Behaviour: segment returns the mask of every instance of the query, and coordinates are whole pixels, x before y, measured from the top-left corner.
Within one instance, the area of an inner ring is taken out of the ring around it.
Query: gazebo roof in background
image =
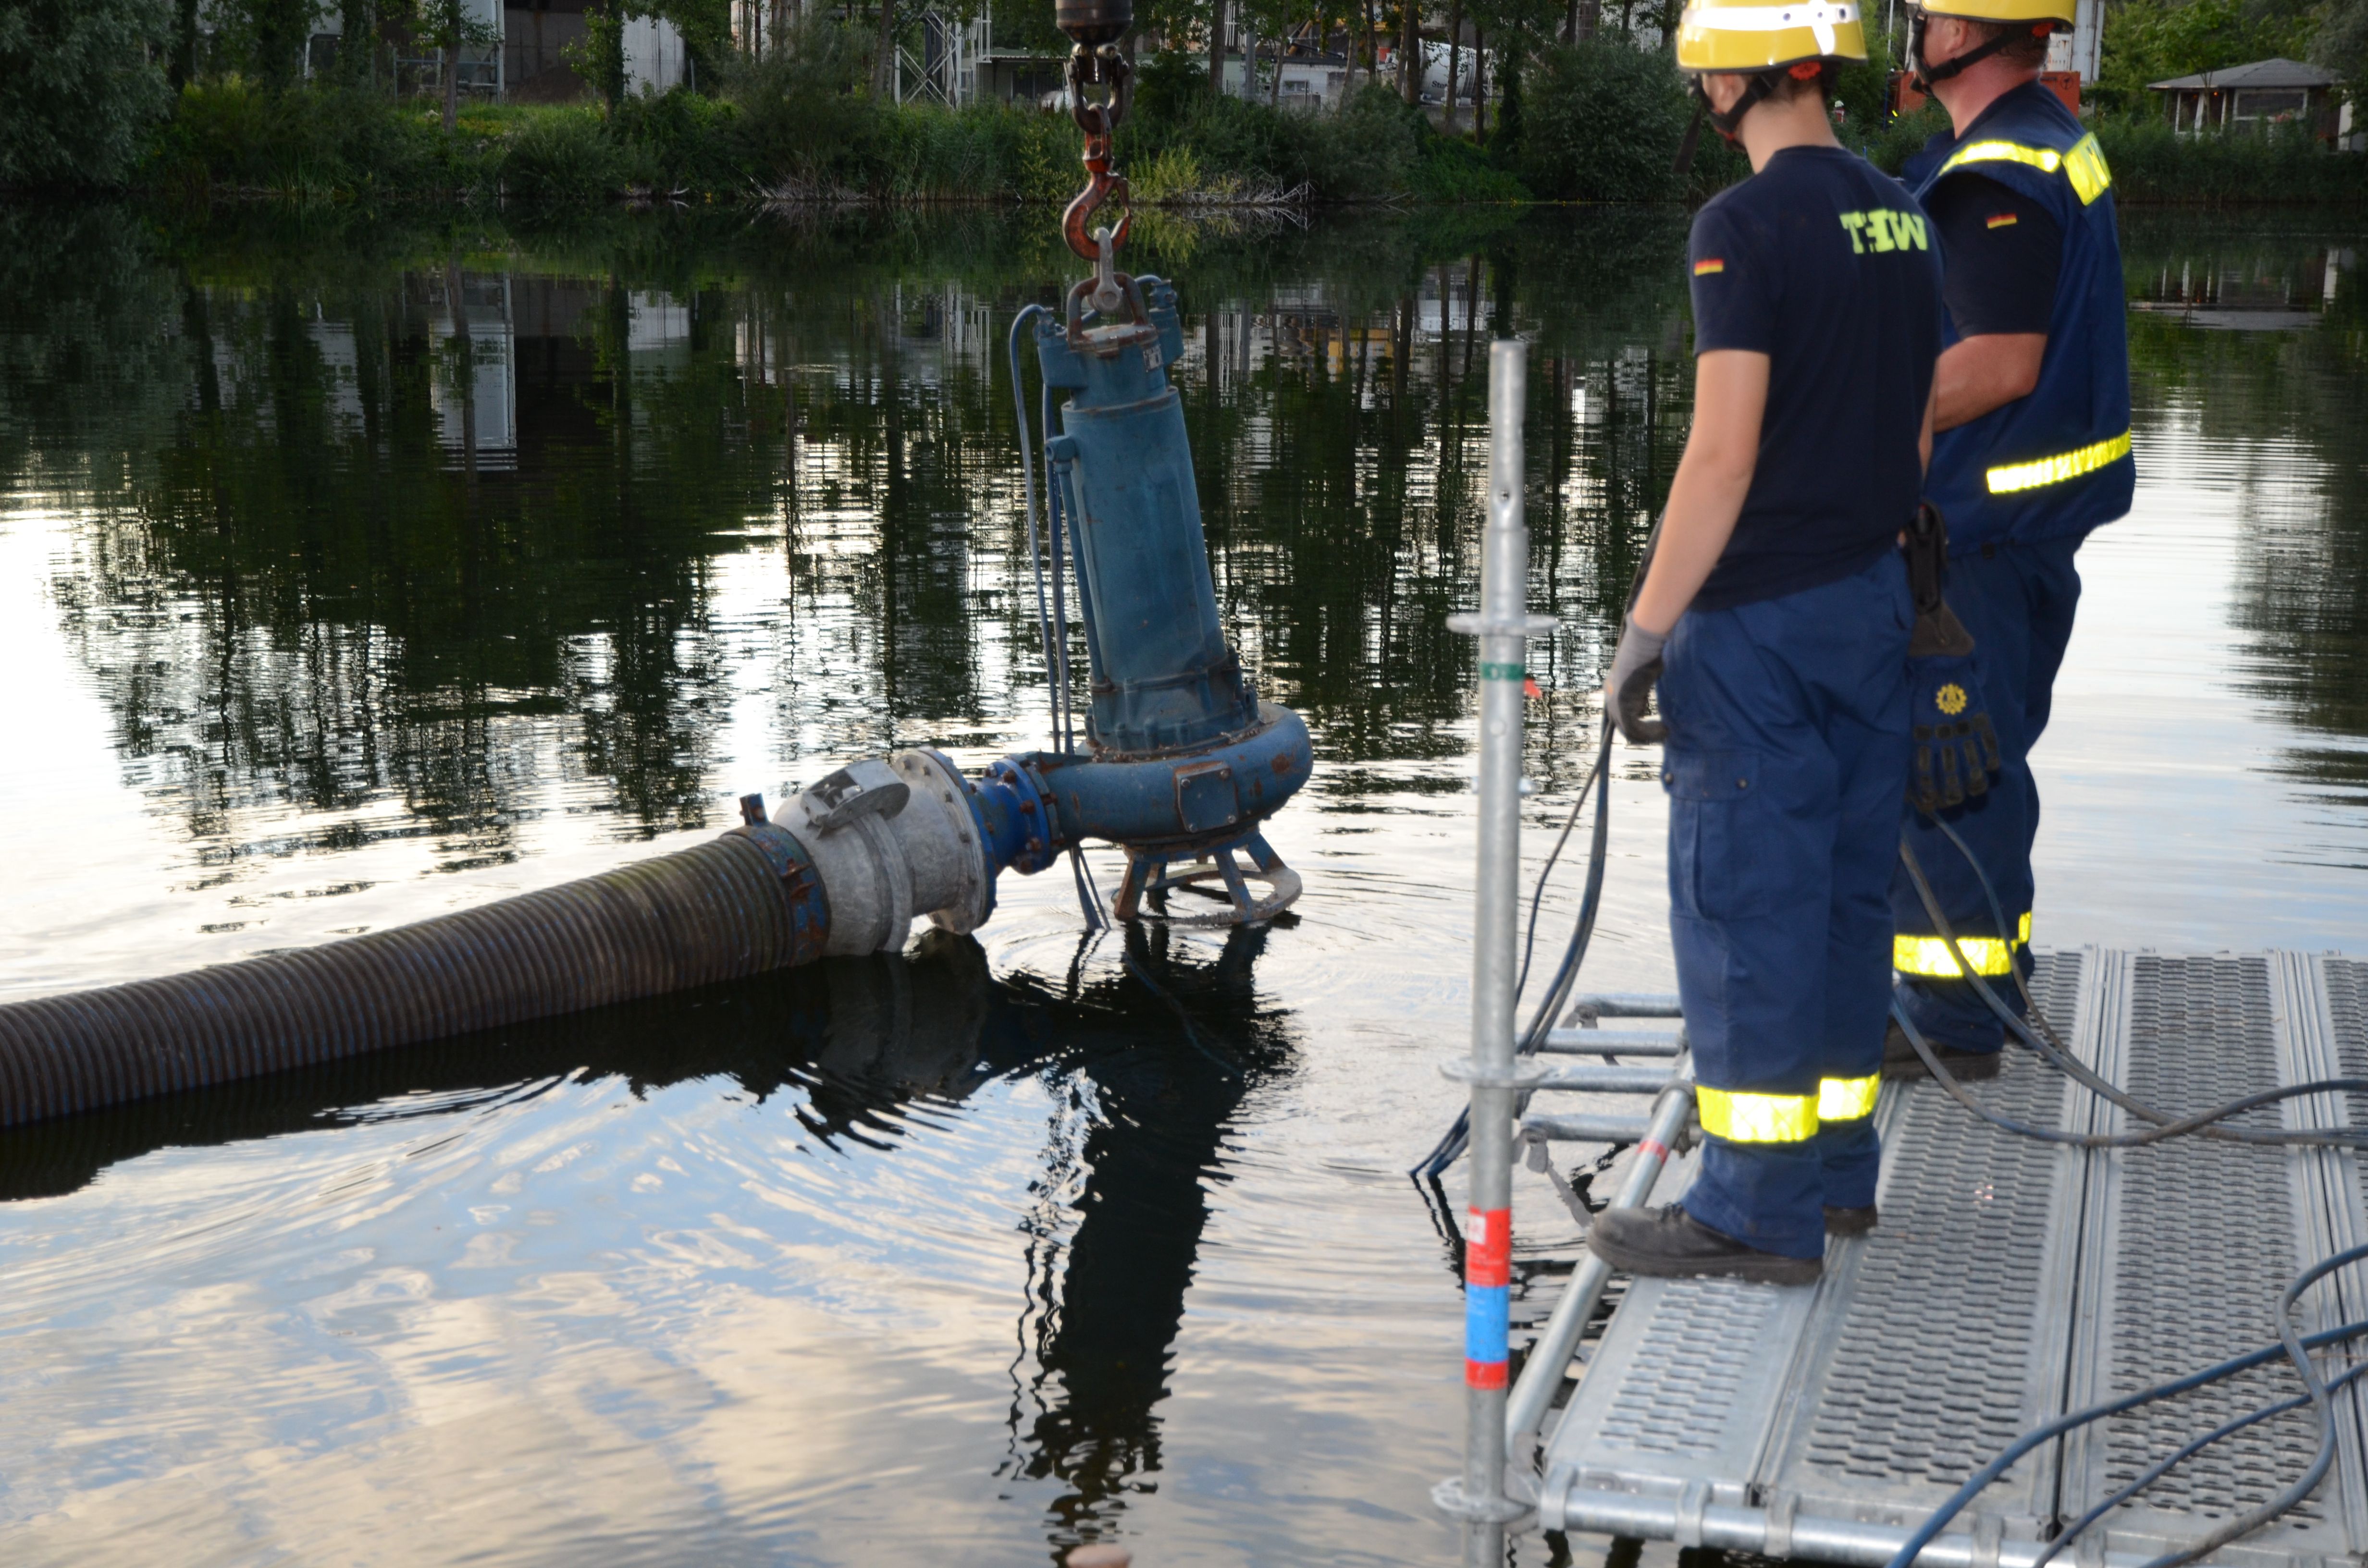
[[[2335,74],[2317,67],[2282,58],[2274,58],[2149,84],[2150,90],[2162,91],[2333,87],[2337,83]]]

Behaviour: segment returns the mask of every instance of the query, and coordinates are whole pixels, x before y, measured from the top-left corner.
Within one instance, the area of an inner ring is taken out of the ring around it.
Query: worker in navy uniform
[[[1949,546],[1947,600],[1974,639],[1975,693],[1941,687],[1944,703],[1986,711],[1997,740],[1993,778],[1967,778],[1964,801],[1907,811],[1907,837],[1967,961],[2017,1013],[2023,1006],[2009,966],[2028,968],[2039,801],[2027,756],[2045,726],[2081,587],[2074,557],[2089,530],[2128,512],[2134,491],[2123,281],[2109,172],[2095,138],[2038,78],[2049,32],[2072,24],[2074,0],[1932,0],[1911,10],[1910,60],[1952,123],[1906,167],[1945,261],[1947,311],[1927,494],[1945,517]],[[1892,892],[1901,1006],[1958,1077],[1995,1074],[2005,1027],[1965,979],[1902,867]],[[1926,1069],[1896,1023],[1886,1042],[1885,1076],[1919,1076]],[[1990,887],[1934,824],[1936,814],[1966,844]]]
[[[1827,1233],[1872,1227],[1879,1149],[1873,1125],[1891,980],[1890,881],[1909,760],[1907,659],[1914,611],[1898,540],[1917,510],[1940,337],[1941,274],[1925,218],[1905,188],[1835,142],[1827,105],[1838,62],[1866,58],[1857,6],[1843,0],[1771,6],[1695,0],[1683,13],[1677,54],[1714,124],[1748,153],[1755,173],[1701,209],[1689,243],[1698,368],[1693,426],[1606,686],[1606,704],[1632,743],[1664,739],[1672,941],[1707,1144],[1697,1177],[1679,1205],[1598,1215],[1590,1244],[1613,1266],[1653,1275],[1723,1275],[1791,1284],[1817,1278]],[[1660,721],[1645,711],[1657,678]]]

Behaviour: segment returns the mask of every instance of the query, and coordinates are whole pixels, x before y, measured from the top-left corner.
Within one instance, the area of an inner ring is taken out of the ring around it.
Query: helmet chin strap
[[[1740,127],[1748,111],[1773,93],[1781,74],[1804,82],[1816,79],[1827,69],[1822,61],[1805,61],[1754,73],[1732,108],[1723,111],[1714,107],[1699,74],[1691,78],[1689,88],[1696,108],[1695,119],[1689,127],[1677,171],[1682,175],[1690,165],[1701,121],[1706,119],[1730,144],[1738,142]]]
[[[1967,68],[2016,42],[2019,36],[2010,29],[2001,32],[1975,47],[1938,64],[1929,63],[1925,58],[1924,44],[1929,16],[1920,6],[1911,10],[1908,46],[1909,62],[1913,69],[1910,84],[1919,92],[1930,93],[1935,84],[1954,77]],[[2032,32],[2043,39],[2052,33],[2056,24],[2051,19],[2032,25]]]
[[[1737,139],[1741,123],[1749,110],[1771,93],[1774,85],[1774,73],[1764,72],[1752,75],[1732,108],[1722,111],[1712,103],[1700,75],[1691,83],[1691,92],[1695,101],[1698,117],[1706,118],[1724,138],[1732,143]]]

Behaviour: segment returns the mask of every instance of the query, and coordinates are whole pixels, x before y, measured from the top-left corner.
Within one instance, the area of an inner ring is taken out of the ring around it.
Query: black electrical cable
[[[2154,1128],[2152,1134],[2094,1135],[2044,1132],[1989,1114],[1960,1090],[1952,1095],[1986,1119],[2023,1135],[2087,1147],[2131,1146],[2192,1133],[2225,1142],[2260,1145],[2368,1147],[2368,1130],[2250,1130],[2222,1128],[2215,1124],[2243,1111],[2309,1095],[2334,1093],[2368,1093],[2368,1080],[2349,1078],[2326,1079],[2269,1090],[2208,1111],[2178,1118],[2137,1100],[2079,1062],[2061,1041],[2044,1038],[2005,1005],[1968,960],[1909,843],[1903,836],[1899,856],[1930,920],[1964,979],[2012,1036],[2079,1083]],[[1940,824],[1980,880],[2000,932],[2008,930],[1991,882],[1968,846],[1943,824]],[[2045,1029],[2045,1019],[2026,988],[2022,993],[2032,1017]],[[1918,1038],[1896,1002],[1893,1012],[1914,1045]],[[2008,966],[2021,985],[2019,966]],[[1929,1067],[1932,1056],[1919,1045]]]
[[[2348,1091],[2358,1080],[2324,1080],[2299,1086],[2262,1092],[2176,1120],[2125,1133],[2083,1133],[2035,1127],[2006,1118],[1983,1107],[1962,1084],[1941,1064],[1934,1051],[1895,996],[1892,1016],[1935,1079],[1953,1097],[1980,1119],[2010,1132],[2039,1141],[2081,1148],[2120,1148],[2142,1146],[2204,1131],[2214,1122],[2303,1093]]]
[[[1517,978],[1515,989],[1516,1007],[1526,989],[1539,923],[1543,892],[1590,792],[1601,774],[1600,760],[1582,782],[1547,858],[1535,881],[1526,924],[1522,960]]]
[[[1577,920],[1554,975],[1530,1024],[1516,1042],[1516,1057],[1535,1054],[1571,992],[1591,940],[1600,912],[1608,851],[1609,759],[1613,727],[1607,717],[1603,726],[1598,756],[1588,779],[1599,790],[1589,851],[1588,871]],[[1437,1144],[1408,1174],[1417,1181],[1435,1180],[1462,1154],[1468,1142],[1470,1108],[1466,1106]],[[1517,1114],[1527,1107],[1526,1094],[1517,1104]],[[1543,871],[1538,892],[1543,892]]]
[[[2078,1537],[2113,1509],[2125,1503],[2188,1459],[2218,1441],[2261,1422],[2303,1408],[2313,1402],[2307,1393],[2263,1407],[2232,1420],[2194,1439],[2171,1455],[2143,1471],[2136,1479],[2100,1503],[2048,1543],[2031,1567],[2043,1568]],[[2329,1394],[2368,1374],[2368,1361],[2362,1361],[2325,1382]]]
[[[2296,1335],[2290,1322],[2290,1309],[2304,1289],[2335,1269],[2368,1256],[2368,1244],[2322,1259],[2295,1278],[2282,1296],[2279,1310],[2280,1341],[2183,1377],[2071,1414],[2025,1433],[1968,1478],[1953,1495],[1925,1520],[1891,1559],[1886,1568],[1910,1568],[1918,1555],[1964,1507],[2022,1457],[2042,1444],[2086,1425],[2197,1389],[2284,1357],[2295,1365],[2313,1403],[2322,1413],[2321,1449],[2303,1482],[2260,1509],[2213,1532],[2203,1543],[2149,1562],[2145,1568],[2172,1568],[2237,1538],[2226,1531],[2241,1525],[2240,1534],[2294,1506],[2322,1481],[2334,1454],[2334,1424],[2326,1387],[2308,1360],[2307,1350],[2368,1335],[2368,1320],[2357,1321],[2311,1335]]]
[[[2234,1114],[2303,1095],[2368,1090],[2368,1082],[2351,1079],[2322,1080],[2266,1092],[2177,1120],[2132,1098],[2079,1062],[2048,1026],[2017,965],[2009,964],[2027,1007],[2046,1040],[2005,1006],[1964,956],[1910,845],[1903,838],[1900,856],[1928,915],[1964,978],[2016,1038],[2123,1108],[2154,1124],[2141,1132],[2112,1135],[2070,1133],[2020,1124],[1987,1110],[1949,1073],[1896,998],[1892,1014],[1934,1078],[1952,1096],[1986,1121],[2023,1136],[2084,1147],[2128,1147],[2194,1132],[2251,1143],[2358,1144],[2360,1134],[2328,1131],[2244,1133],[2210,1125]],[[2281,1345],[2305,1384],[2305,1395],[2251,1412],[2189,1443],[2086,1514],[2051,1545],[2033,1568],[2041,1568],[2076,1536],[2182,1461],[2237,1431],[2309,1403],[2320,1412],[2320,1449],[2301,1480],[2258,1508],[2227,1522],[2182,1550],[2153,1559],[2143,1568],[2180,1568],[2271,1521],[2306,1498],[2324,1478],[2335,1456],[2335,1429],[2328,1392],[2368,1371],[2368,1363],[2349,1369],[2331,1384],[2321,1381],[2303,1347],[2348,1335],[2344,1330],[2302,1342],[2293,1333],[2289,1315],[2295,1298],[2315,1279],[2368,1254],[2364,1245],[2320,1261],[2296,1279],[2281,1298],[2278,1319]],[[2245,1369],[2233,1362],[2031,1433],[1969,1481],[1894,1559],[1893,1568],[1904,1568],[1963,1506],[2030,1447],[2084,1423]],[[1947,824],[1933,819],[1976,873],[1999,931],[2008,930],[1993,885],[1969,846]],[[2265,1353],[2247,1360],[2249,1366],[2274,1358]]]
[[[1573,807],[1572,823],[1590,784],[1600,789],[1590,844],[1588,869],[1578,919],[1546,996],[1517,1043],[1516,1057],[1536,1053],[1572,990],[1592,937],[1600,909],[1608,853],[1609,762],[1615,724],[1607,705],[1595,764]],[[1408,1174],[1418,1182],[1434,1182],[1460,1156],[1468,1142],[1469,1109],[1466,1106],[1437,1144]],[[1657,548],[1661,524],[1657,518],[1647,538],[1626,597],[1623,615],[1632,614]],[[1531,897],[1531,932],[1533,937],[1539,900],[1563,845],[1559,838]],[[1526,947],[1515,999],[1526,985],[1530,958]],[[1530,1097],[1522,1095],[1516,1110],[1525,1110]]]

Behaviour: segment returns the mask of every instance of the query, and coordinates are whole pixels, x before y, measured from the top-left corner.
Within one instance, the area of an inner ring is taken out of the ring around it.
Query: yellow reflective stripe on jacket
[[[2050,173],[2064,171],[2083,206],[2092,204],[2112,184],[2109,168],[2093,133],[2085,136],[2066,153],[1999,140],[1987,140],[1967,144],[1950,157],[1939,172],[1943,175],[1972,162],[2012,162]]]
[[[1696,1090],[1698,1117],[1705,1132],[1731,1142],[1761,1143],[1803,1142],[1815,1136],[1819,1127],[1818,1096],[1773,1095],[1726,1091],[1701,1085]]]
[[[1986,472],[1987,488],[1991,494],[2014,494],[2066,481],[2090,473],[2131,454],[2131,435],[2126,431],[2115,437],[2065,453],[2027,461],[1990,468]]]
[[[1843,1079],[1828,1078],[1821,1080],[1817,1100],[1817,1111],[1821,1122],[1858,1120],[1871,1116],[1875,1108],[1880,1083],[1880,1073],[1862,1077]]]
[[[2083,205],[2091,204],[2112,183],[2111,174],[2094,133],[2085,136],[2066,153],[2064,159],[2065,170]]]
[[[1941,979],[1961,978],[1961,971],[1947,941],[1938,937],[1896,935],[1893,968],[1900,973]],[[1994,937],[1959,937],[1956,944],[1976,973],[1986,977],[2003,977],[2010,971],[2012,949],[2029,945],[2032,917],[2028,911],[2020,917],[2017,938],[2010,944]]]

